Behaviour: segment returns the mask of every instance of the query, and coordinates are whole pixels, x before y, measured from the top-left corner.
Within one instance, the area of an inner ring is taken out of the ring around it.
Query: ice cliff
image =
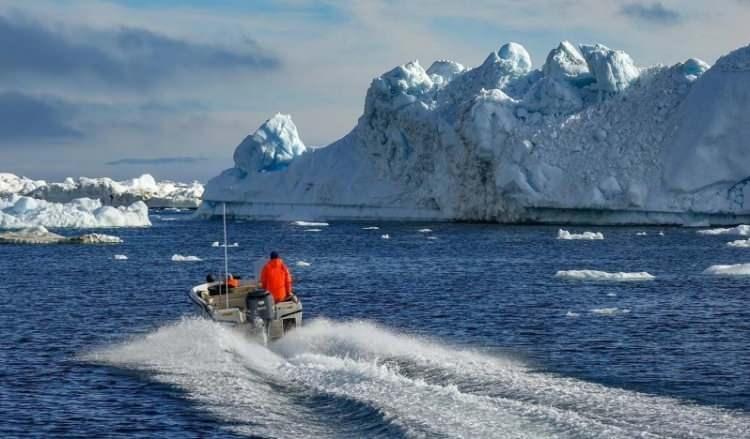
[[[143,201],[151,208],[164,208],[168,207],[183,208],[194,208],[199,206],[204,189],[203,185],[198,182],[188,184],[169,181],[157,181],[149,174],[145,174],[139,177],[123,181],[115,181],[109,178],[96,178],[80,177],[76,179],[68,178],[63,182],[55,183],[48,183],[43,180],[33,180],[7,173],[0,173],[0,195],[16,194],[59,203],[68,203],[78,198],[100,199],[103,204],[117,206],[126,206],[138,201]]]
[[[276,115],[236,148],[235,166],[208,182],[200,212],[206,215],[219,213],[220,202],[227,202],[230,213],[258,218],[332,219],[365,218],[594,223],[732,223],[750,215],[750,46],[741,48],[721,58],[713,67],[695,58],[672,66],[638,67],[627,53],[600,45],[579,45],[563,42],[549,53],[542,68],[534,69],[529,54],[521,45],[510,42],[491,54],[478,66],[471,69],[453,61],[439,60],[426,70],[416,61],[399,66],[374,79],[367,92],[363,114],[350,134],[324,148],[306,150],[289,116]]]

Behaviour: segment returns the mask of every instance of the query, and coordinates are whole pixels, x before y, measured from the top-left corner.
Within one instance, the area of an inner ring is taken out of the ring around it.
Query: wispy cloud
[[[202,162],[208,161],[208,159],[204,157],[158,157],[156,158],[126,158],[107,162],[104,164],[111,166],[154,165],[192,164]]]
[[[70,115],[73,110],[71,105],[63,101],[53,98],[29,95],[16,92],[5,92],[0,95],[0,144],[14,145],[18,142],[23,143],[32,141],[55,142],[70,140],[81,137],[82,133],[70,125]]]
[[[153,85],[173,78],[178,74],[191,74],[209,71],[248,70],[271,70],[280,67],[279,59],[263,49],[251,39],[246,40],[243,48],[228,48],[175,38],[142,28],[126,27],[104,30],[77,28],[50,27],[18,14],[0,17],[0,50],[4,59],[0,77],[12,78],[18,75],[30,75],[44,79],[77,81],[82,79],[99,81],[111,87],[141,87]]]
[[[653,24],[672,25],[679,23],[683,18],[681,14],[677,11],[666,7],[660,2],[656,2],[651,4],[637,3],[632,3],[624,5],[620,11],[621,14],[634,20]]]

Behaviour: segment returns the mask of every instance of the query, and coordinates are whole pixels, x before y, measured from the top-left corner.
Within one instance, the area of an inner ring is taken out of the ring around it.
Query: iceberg
[[[729,228],[720,228],[701,230],[697,231],[698,234],[707,235],[729,235],[750,236],[750,225],[743,225],[745,224]]]
[[[0,229],[22,229],[35,226],[42,226],[50,228],[102,228],[125,227],[143,227],[151,225],[148,215],[148,208],[145,203],[138,201],[128,206],[115,207],[102,205],[101,201],[87,198],[75,199],[67,203],[57,203],[14,194],[8,197],[0,197]]]
[[[200,203],[204,189],[203,185],[196,181],[190,184],[167,181],[157,181],[149,174],[144,174],[139,177],[123,181],[115,181],[107,177],[97,178],[80,177],[75,179],[69,177],[62,182],[47,183],[43,180],[33,180],[7,173],[0,173],[0,196],[14,194],[60,203],[67,203],[79,198],[100,199],[103,204],[114,206],[126,206],[138,201],[142,201],[152,208],[196,208]]]
[[[109,235],[95,233],[72,237],[66,237],[49,231],[43,226],[34,226],[14,231],[0,233],[0,244],[56,244],[71,243],[94,244],[118,244],[123,242],[121,238]]]
[[[128,260],[128,258],[126,255],[120,254],[115,254],[113,257],[114,260]]]
[[[565,40],[550,52],[542,66],[535,69],[527,51],[518,43],[509,43],[490,53],[476,68],[452,61],[438,60],[426,70],[417,61],[407,62],[373,79],[366,93],[363,113],[351,132],[327,146],[307,150],[289,115],[275,115],[235,148],[235,165],[208,182],[198,215],[219,216],[224,201],[232,216],[279,220],[306,218],[318,220],[357,219],[518,222],[581,224],[736,224],[750,218],[750,161],[745,160],[750,122],[750,46],[737,49],[710,66],[695,58],[670,66],[640,67],[627,53],[598,44],[580,46]]]
[[[590,270],[562,270],[556,272],[555,277],[559,278],[575,280],[606,281],[643,281],[654,280],[656,277],[647,272],[619,272],[611,273],[602,271]]]
[[[732,241],[727,243],[727,246],[731,247],[740,248],[750,248],[750,239],[745,239],[743,240],[738,240]]]
[[[708,268],[704,270],[703,274],[708,274],[720,276],[750,276],[750,263],[746,263],[742,264],[720,265],[713,265]]]
[[[558,232],[557,239],[562,240],[604,240],[604,235],[600,232],[592,232],[586,231],[579,234],[571,233],[568,231],[563,229],[559,229]]]
[[[172,261],[177,262],[198,262],[203,260],[197,256],[189,255],[184,256],[179,254],[174,254],[171,258]]]

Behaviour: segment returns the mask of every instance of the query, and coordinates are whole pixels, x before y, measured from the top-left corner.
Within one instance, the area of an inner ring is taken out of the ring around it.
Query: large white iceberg
[[[275,116],[235,150],[235,166],[208,182],[200,212],[206,215],[220,214],[223,201],[232,215],[277,219],[328,219],[369,218],[620,224],[630,223],[681,224],[727,224],[750,219],[750,161],[746,160],[750,130],[750,46],[739,49],[720,59],[713,68],[694,58],[670,67],[639,68],[627,53],[598,45],[580,45],[563,42],[549,54],[543,67],[534,69],[527,51],[517,43],[506,44],[472,69],[451,61],[438,61],[426,71],[417,61],[401,65],[374,79],[367,92],[363,114],[351,133],[326,147],[303,151],[290,118]]]
[[[149,174],[144,174],[139,177],[122,181],[116,181],[106,177],[98,178],[81,177],[74,179],[69,177],[62,182],[47,183],[43,180],[33,180],[8,173],[0,173],[0,195],[17,194],[59,203],[67,203],[78,198],[100,199],[104,204],[115,206],[126,206],[138,201],[142,201],[152,208],[196,208],[200,203],[204,188],[202,184],[196,181],[190,184],[167,181],[157,181]]]
[[[123,227],[142,227],[151,225],[148,215],[148,208],[145,203],[138,201],[128,206],[115,207],[102,205],[101,201],[86,198],[76,199],[68,203],[56,203],[15,194],[8,197],[0,197],[0,229],[22,229],[37,226],[53,228],[100,228]]]

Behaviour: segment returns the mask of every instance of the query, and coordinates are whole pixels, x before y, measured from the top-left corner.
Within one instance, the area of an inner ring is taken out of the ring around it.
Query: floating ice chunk
[[[604,240],[604,235],[600,232],[591,232],[587,231],[580,234],[571,233],[568,231],[563,229],[559,229],[557,239],[564,240]]]
[[[214,241],[211,246],[214,247],[219,247],[221,245],[220,242],[216,241]]]
[[[727,243],[727,246],[731,247],[740,248],[750,248],[750,239],[746,239],[744,240],[737,240],[730,242]]]
[[[390,235],[388,234],[385,234],[381,235],[381,238],[386,240],[389,239],[390,239]]]
[[[638,232],[637,231],[636,236],[647,236],[648,233],[646,232]]]
[[[580,314],[575,312],[569,311],[566,313],[566,317],[571,318],[575,318],[580,316]]]
[[[315,228],[307,228],[306,230],[305,228],[305,232],[321,232],[322,230],[323,229]]]
[[[439,238],[435,236],[428,236],[427,239],[430,240],[436,240]]]
[[[61,243],[69,240],[66,237],[50,232],[44,226],[36,226],[16,231],[8,232],[0,234],[0,243],[19,244],[44,244]]]
[[[0,228],[14,229],[35,226],[66,228],[141,227],[151,225],[148,216],[148,208],[145,203],[138,201],[127,207],[122,206],[117,208],[109,206],[103,206],[100,201],[86,198],[75,199],[69,203],[55,203],[24,196],[12,195],[10,197],[0,198]]]
[[[664,232],[662,231],[661,231],[657,234],[660,236],[665,236]]]
[[[185,256],[178,254],[174,254],[171,258],[172,261],[179,262],[191,262],[202,261],[202,259],[196,256],[192,256],[192,255]]]
[[[218,241],[214,241],[211,246],[214,247],[225,247],[225,245],[221,244]],[[226,247],[231,247],[229,248],[235,247],[239,247],[239,243],[235,242],[235,243],[227,245]]]
[[[606,296],[611,297],[617,297],[617,294],[612,292],[606,294],[608,295]]]
[[[616,307],[609,307],[607,308],[597,308],[591,309],[591,313],[599,315],[605,315],[610,316],[620,314],[626,314],[631,311],[628,309],[620,309]]]
[[[424,229],[419,229],[418,232],[421,233],[431,233],[432,231],[432,229],[426,228],[422,228]]]
[[[77,239],[83,243],[92,244],[96,244],[100,243],[105,244],[118,244],[123,242],[123,240],[116,236],[94,233],[83,235]]]
[[[743,264],[723,265],[713,265],[706,269],[703,273],[721,276],[750,276],[750,263]]]
[[[717,228],[697,231],[698,234],[707,235],[729,235],[750,236],[750,225],[740,225],[730,228]]]
[[[305,153],[307,149],[299,136],[297,129],[290,116],[278,113],[273,117],[266,121],[251,135],[247,136],[234,152],[234,160],[237,166],[248,173],[275,171],[284,169],[297,157]]]
[[[296,266],[301,267],[307,267],[311,266],[311,263],[301,260],[300,260],[296,262]]]
[[[376,226],[366,226],[368,227],[363,227],[362,230],[379,230],[380,228]]]
[[[576,280],[609,281],[646,281],[655,279],[656,277],[647,272],[616,272],[612,273],[608,272],[592,270],[562,270],[556,272],[555,277],[559,278]]]
[[[120,254],[115,254],[113,258],[116,260],[128,260],[128,257],[126,255]]]
[[[301,221],[294,221],[293,224],[298,226],[305,227],[322,227],[329,226],[329,223],[325,222],[321,222]]]

